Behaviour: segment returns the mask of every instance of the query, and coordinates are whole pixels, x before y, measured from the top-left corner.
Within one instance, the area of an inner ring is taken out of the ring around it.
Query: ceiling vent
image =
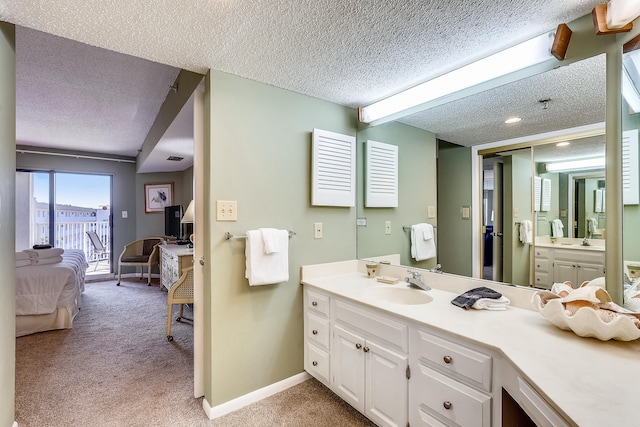
[[[166,159],[169,161],[181,161],[185,158],[182,157],[174,156],[170,156]]]

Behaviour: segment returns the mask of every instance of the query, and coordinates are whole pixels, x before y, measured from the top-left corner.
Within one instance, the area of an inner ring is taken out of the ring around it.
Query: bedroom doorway
[[[16,174],[16,252],[41,244],[47,244],[64,249],[83,249],[89,265],[87,274],[94,275],[111,274],[112,270],[111,264],[112,216],[111,211],[112,189],[112,176],[108,175],[44,171],[18,170]]]

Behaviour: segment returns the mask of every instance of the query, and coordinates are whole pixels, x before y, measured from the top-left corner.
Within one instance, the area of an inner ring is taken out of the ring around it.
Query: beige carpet
[[[193,399],[193,329],[191,324],[172,322],[173,342],[169,343],[165,337],[166,307],[166,292],[160,291],[157,285],[147,287],[146,283],[132,278],[116,288],[114,281],[87,283],[83,299],[83,308],[76,318],[72,330],[53,331],[21,337],[16,340],[16,419],[20,427],[51,426],[213,426],[374,426],[371,422],[343,402],[317,381],[311,380],[213,421],[208,420],[202,408],[202,399]],[[184,316],[191,317],[188,309]]]

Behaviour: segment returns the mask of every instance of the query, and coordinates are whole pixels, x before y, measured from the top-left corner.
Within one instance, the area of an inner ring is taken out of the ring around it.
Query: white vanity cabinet
[[[589,281],[599,277],[603,277],[605,273],[604,262],[605,264],[605,256],[604,251],[578,248],[572,249],[544,247],[536,247],[534,261],[535,279],[534,286],[538,288],[550,289],[553,283],[562,283],[566,281],[570,281],[574,287],[578,287],[585,281]]]
[[[603,277],[605,273],[604,266],[604,251],[598,251],[570,250],[564,249],[554,249],[553,276],[554,283],[561,283],[566,281],[570,281],[574,287],[578,287],[585,281],[589,281],[599,277]]]
[[[304,339],[305,343],[304,354],[304,369],[325,385],[330,387],[330,346],[331,342],[330,319],[330,298],[325,294],[305,288],[303,296],[304,304]]]
[[[333,303],[334,314],[333,337],[331,356],[332,376],[332,389],[346,401],[380,426],[407,426],[408,364],[408,325],[336,299]]]
[[[485,427],[491,426],[492,388],[492,356],[433,334],[425,329],[412,327],[410,331],[410,355],[411,377],[409,391],[409,421],[411,426],[479,426]]]

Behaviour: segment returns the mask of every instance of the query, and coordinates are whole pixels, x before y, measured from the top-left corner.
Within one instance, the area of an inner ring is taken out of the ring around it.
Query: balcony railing
[[[83,250],[88,261],[96,261],[100,258],[100,254],[96,251],[87,234],[88,231],[94,231],[99,237],[101,241],[106,248],[110,248],[110,228],[108,222],[104,221],[102,222],[72,222],[56,223],[55,228],[55,238],[54,247],[65,249],[79,249]],[[49,223],[38,223],[34,225],[34,231],[33,236],[35,236],[33,244],[49,244]],[[102,255],[102,259],[108,259],[108,255]]]

